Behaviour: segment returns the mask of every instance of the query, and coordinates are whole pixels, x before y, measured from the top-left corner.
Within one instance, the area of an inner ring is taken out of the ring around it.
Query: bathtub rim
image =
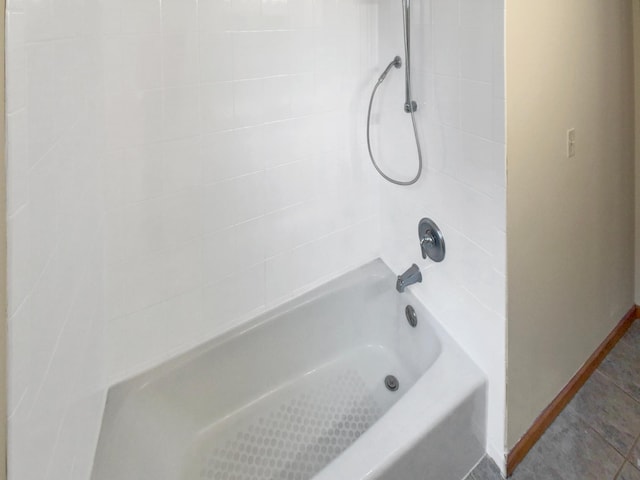
[[[268,328],[269,323],[282,316],[334,294],[338,291],[353,287],[368,281],[388,281],[391,290],[395,284],[396,275],[380,257],[352,269],[300,295],[240,323],[232,323],[226,328],[200,344],[179,353],[128,377],[115,382],[107,387],[107,403],[104,408],[116,412],[129,394],[144,388],[150,384],[198,359],[209,351],[262,328]],[[419,304],[423,310],[422,320],[437,338],[439,351],[442,350],[443,335],[447,336],[446,332],[440,328],[436,319],[420,301],[407,290],[404,294],[415,304]]]
[[[476,390],[486,386],[486,377],[452,338],[431,312],[408,288],[399,298],[399,304],[411,303],[417,310],[423,324],[427,324],[428,332],[437,338],[439,351],[435,360],[418,377],[415,382],[390,409],[383,414],[361,437],[314,476],[311,480],[333,480],[346,477],[335,476],[337,472],[353,471],[350,478],[369,479],[379,474],[400,458],[416,443],[426,430],[433,427],[450,413],[457,403],[461,402]],[[320,285],[280,305],[259,314],[247,321],[234,325],[189,350],[178,354],[110,386],[103,416],[102,428],[107,435],[110,428],[103,423],[108,411],[111,417],[116,416],[129,395],[198,359],[209,351],[266,326],[274,319],[329,296],[335,292],[356,286],[362,282],[388,282],[391,291],[395,283],[395,275],[382,259],[377,258]],[[461,362],[469,374],[464,378],[448,379],[446,383],[451,402],[442,402],[442,397],[434,398],[426,404],[433,407],[430,415],[425,415],[420,422],[409,422],[404,425],[413,429],[410,436],[404,433],[404,442],[393,442],[387,432],[393,431],[393,423],[409,411],[422,412],[417,397],[424,396],[429,397],[428,385],[430,380],[440,372],[445,374]],[[349,459],[364,456],[369,459],[368,468],[359,470]],[[371,445],[386,445],[383,455],[366,455]]]

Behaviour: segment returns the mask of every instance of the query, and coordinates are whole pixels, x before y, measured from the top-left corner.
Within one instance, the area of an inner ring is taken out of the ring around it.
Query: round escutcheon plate
[[[423,259],[428,257],[435,262],[440,262],[444,260],[446,254],[444,237],[441,231],[435,222],[429,218],[424,218],[419,221],[418,231]]]

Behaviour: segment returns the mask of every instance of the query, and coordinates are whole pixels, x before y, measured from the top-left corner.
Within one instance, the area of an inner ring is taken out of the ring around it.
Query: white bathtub
[[[486,393],[485,377],[409,292],[397,294],[394,274],[378,259],[276,309],[180,357],[110,389],[92,476],[92,480],[233,480],[292,479],[337,480],[378,479],[401,480],[461,480],[484,453]],[[413,329],[405,318],[405,307],[411,303],[418,315],[418,325]],[[389,392],[383,381],[390,373],[399,379],[399,390]]]

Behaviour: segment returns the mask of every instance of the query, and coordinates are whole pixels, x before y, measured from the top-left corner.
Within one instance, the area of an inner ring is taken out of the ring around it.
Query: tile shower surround
[[[488,452],[497,463],[504,458],[506,289],[505,270],[506,246],[506,177],[504,105],[504,2],[480,0],[433,0],[413,2],[416,26],[413,30],[414,96],[422,101],[417,113],[425,161],[425,176],[415,185],[402,190],[385,183],[381,184],[382,258],[396,271],[401,272],[415,261],[423,271],[423,283],[412,288],[486,374],[489,380],[488,415]],[[407,179],[416,169],[416,155],[408,116],[396,106],[403,103],[403,75],[394,71],[388,77],[389,91],[396,92],[395,96],[383,91],[380,106],[385,111],[380,116],[378,147],[382,169]],[[417,239],[417,223],[424,215],[433,218],[444,232],[448,257],[440,264],[421,260]],[[398,1],[383,2],[384,13],[380,17],[388,18],[379,40],[383,62],[402,51],[402,27]]]
[[[362,232],[378,232],[377,180],[366,162],[365,151],[355,135],[365,95],[363,87],[377,58],[369,40],[376,38],[375,5],[361,0],[273,2],[205,0],[176,0],[159,2],[138,2],[139,16],[125,18],[114,12],[113,21],[105,26],[105,45],[107,152],[105,156],[106,314],[108,319],[109,375],[111,381],[122,379],[198,343],[337,274],[379,255],[379,234],[362,243]]]
[[[87,479],[106,386],[217,334],[222,330],[383,252],[386,260],[399,271],[418,258],[412,238],[416,220],[428,213],[445,229],[451,260],[444,269],[428,268],[428,279],[419,291],[445,325],[489,375],[491,386],[489,421],[493,432],[502,430],[499,352],[503,352],[503,255],[501,185],[504,164],[502,58],[502,0],[414,1],[414,71],[417,95],[433,107],[419,111],[427,169],[424,179],[413,189],[396,191],[380,183],[366,158],[363,117],[372,81],[388,61],[386,47],[397,44],[401,16],[397,2],[306,0],[283,2],[240,0],[88,0],[83,3],[64,0],[9,0],[7,33],[9,266],[10,270],[10,467],[12,479]],[[490,237],[474,233],[478,218],[489,213]],[[393,76],[387,90],[401,92],[400,75]],[[395,102],[391,94],[381,95],[381,112]],[[460,286],[466,258],[474,273]],[[437,278],[439,299],[432,299],[429,287]],[[409,129],[382,130],[401,139]],[[496,239],[496,251],[482,243],[483,237]],[[381,137],[378,146],[385,159],[389,149]],[[495,434],[489,444],[501,444]],[[432,201],[439,192],[442,203]]]
[[[86,480],[89,476],[104,403],[106,381],[103,261],[104,211],[100,173],[103,139],[101,135],[102,114],[101,73],[94,59],[99,58],[98,11],[88,5],[84,9],[76,2],[50,2],[42,1],[8,0],[7,5],[7,174],[9,300],[8,313],[8,415],[8,471],[10,480]]]

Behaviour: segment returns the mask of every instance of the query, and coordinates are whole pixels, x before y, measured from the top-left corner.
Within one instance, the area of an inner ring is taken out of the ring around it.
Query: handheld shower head
[[[399,68],[402,66],[402,60],[400,56],[396,56],[389,64],[380,76],[378,80],[378,83],[382,83],[388,74],[392,67]]]

